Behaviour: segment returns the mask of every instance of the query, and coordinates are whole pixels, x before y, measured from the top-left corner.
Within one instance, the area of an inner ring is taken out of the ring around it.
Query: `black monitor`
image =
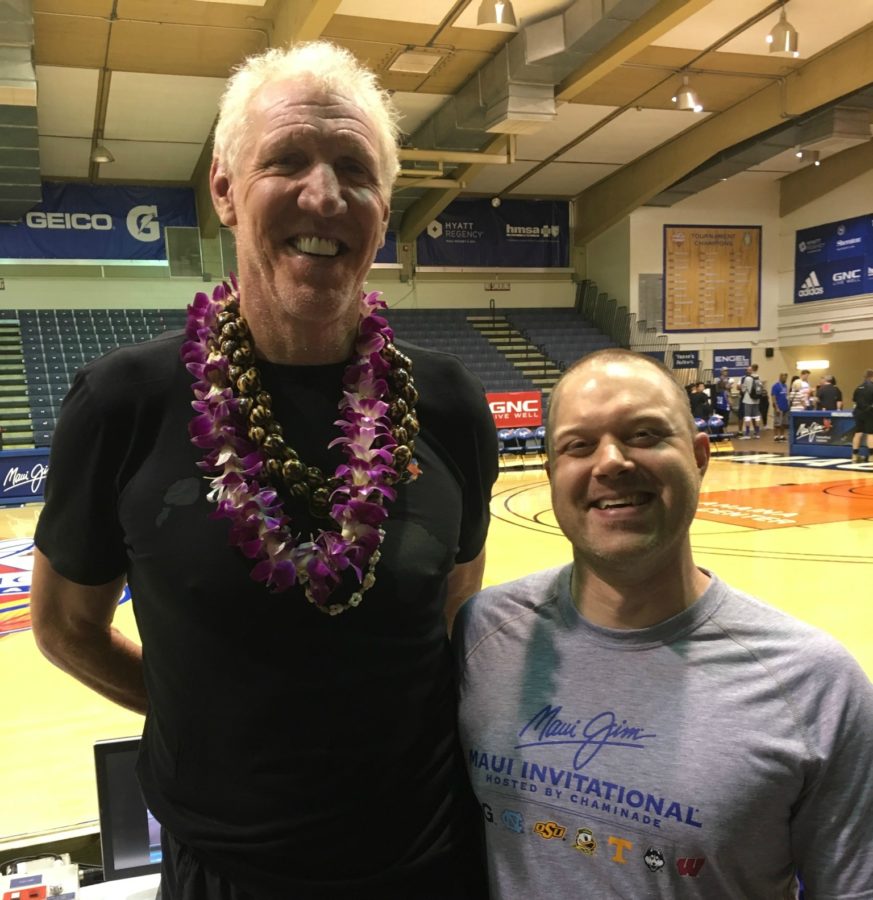
[[[106,881],[156,873],[160,871],[161,855],[160,826],[146,807],[135,772],[140,737],[96,741],[94,748],[99,813],[100,835],[104,877]]]

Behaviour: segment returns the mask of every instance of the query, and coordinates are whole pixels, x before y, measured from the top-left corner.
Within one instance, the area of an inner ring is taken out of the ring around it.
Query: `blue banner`
[[[197,227],[194,191],[188,188],[105,186],[45,182],[43,186],[43,201],[26,214],[21,223],[0,225],[0,258],[27,259],[166,260],[164,229],[168,226]]]
[[[679,369],[699,369],[699,351],[696,350],[688,351],[674,351],[672,358],[672,367],[674,370]]]
[[[861,295],[873,293],[873,216],[867,215],[796,231],[794,302],[799,303]]]
[[[0,453],[0,505],[15,505],[43,500],[45,480],[48,472],[49,454],[48,447],[23,450],[11,450]]]
[[[726,349],[713,351],[713,377],[717,379],[722,368],[727,368],[729,376],[742,376],[746,374],[746,370],[751,364],[751,348],[747,349]]]
[[[505,268],[509,267],[550,268],[569,266],[569,205],[566,201],[505,200],[496,207],[487,199],[456,199],[431,222],[417,240],[417,258],[419,266]]]

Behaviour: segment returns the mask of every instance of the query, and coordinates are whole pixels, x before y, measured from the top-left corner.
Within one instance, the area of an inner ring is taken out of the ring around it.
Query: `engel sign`
[[[540,391],[531,391],[527,392],[515,392],[487,393],[487,399],[497,428],[532,427],[539,426],[542,422],[542,400]]]

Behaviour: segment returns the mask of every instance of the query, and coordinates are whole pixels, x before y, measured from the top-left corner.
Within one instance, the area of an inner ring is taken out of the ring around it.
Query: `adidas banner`
[[[417,240],[417,258],[419,266],[443,267],[530,268],[569,267],[569,205],[566,201],[506,200],[496,207],[486,198],[469,199],[456,199],[431,222]]]
[[[194,191],[188,188],[130,187],[44,182],[43,201],[26,214],[23,220],[14,224],[0,224],[0,258],[19,259],[146,260],[166,260],[164,229],[168,226],[197,227]]]
[[[855,296],[873,293],[873,214],[826,224],[796,231],[794,302],[798,303]]]

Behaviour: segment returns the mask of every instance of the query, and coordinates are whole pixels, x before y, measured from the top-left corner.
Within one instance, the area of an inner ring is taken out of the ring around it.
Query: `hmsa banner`
[[[528,392],[511,392],[487,393],[486,395],[496,428],[536,427],[542,424],[542,396],[540,391],[530,391]]]

